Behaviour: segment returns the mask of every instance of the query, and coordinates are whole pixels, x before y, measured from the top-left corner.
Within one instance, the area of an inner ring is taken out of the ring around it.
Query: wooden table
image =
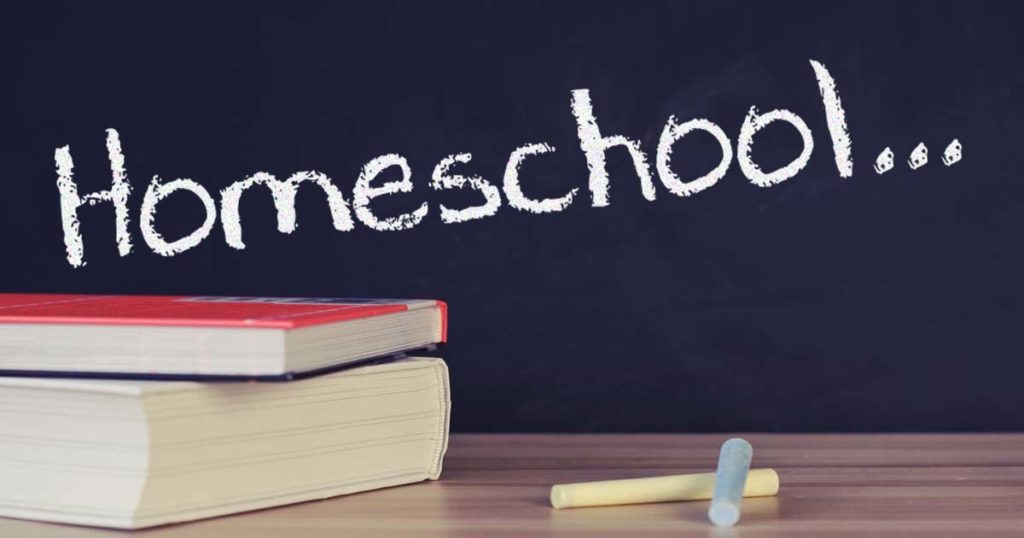
[[[820,537],[845,536],[1024,536],[1024,434],[948,435],[776,435],[754,434],[745,436],[755,447],[754,467],[773,467],[780,473],[781,489],[777,497],[745,500],[742,522],[733,529],[713,529],[706,520],[707,502],[671,503],[639,506],[552,510],[548,505],[548,488],[556,483],[713,470],[723,435],[455,435],[452,439],[442,480],[139,532],[145,538],[224,537],[249,538],[455,536],[463,537],[516,536],[711,536],[715,537],[808,536]],[[0,519],[0,537],[122,537],[128,533],[59,525]]]

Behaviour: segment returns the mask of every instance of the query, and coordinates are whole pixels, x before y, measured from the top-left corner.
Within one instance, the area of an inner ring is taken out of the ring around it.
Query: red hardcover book
[[[51,294],[0,294],[0,375],[91,376],[112,377],[293,379],[426,347],[446,341],[447,309],[444,302],[433,300],[316,298],[61,295]]]

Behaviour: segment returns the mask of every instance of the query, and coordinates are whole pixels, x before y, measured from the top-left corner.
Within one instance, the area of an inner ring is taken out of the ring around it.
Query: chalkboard
[[[1024,430],[1024,311],[1022,104],[1021,9],[1013,2],[604,2],[67,3],[9,6],[2,36],[0,215],[3,291],[288,296],[436,297],[450,302],[450,343],[441,350],[452,370],[456,431],[764,431]],[[339,232],[323,190],[307,180],[295,196],[296,230],[282,234],[270,189],[260,184],[246,190],[238,206],[244,250],[228,244],[222,221],[222,190],[261,171],[281,181],[302,170],[322,174],[342,197],[352,226]],[[75,207],[83,251],[76,267],[66,240],[59,153],[74,160],[63,172],[82,196],[112,188],[111,134],[123,158],[129,252],[120,253],[111,201]],[[603,137],[623,136],[644,154],[653,196],[647,191],[626,145],[604,151],[608,199],[594,193],[591,161],[581,145],[584,104]],[[759,170],[740,167],[743,125],[777,109],[803,121],[814,145],[803,168],[783,181],[751,180],[784,166],[810,147],[792,122],[776,119],[754,133],[748,156]],[[157,249],[202,228],[208,216],[200,197],[184,189],[153,200],[155,238],[142,235],[146,191],[188,178],[215,203],[210,233],[178,253]],[[728,139],[724,149],[710,130],[696,129],[674,141],[668,167],[690,191],[673,193],[662,179],[658,149],[667,127],[705,118]],[[541,212],[512,206],[505,182],[511,153],[532,144],[517,170],[520,192],[526,200],[558,200]],[[408,166],[409,191],[380,195],[357,211],[359,174],[402,190],[396,155]],[[811,61],[826,69],[840,103],[851,152],[842,159],[842,125],[829,125],[827,89]],[[423,208],[425,217],[391,221],[402,230],[379,231],[366,224]],[[442,211],[485,206],[485,188],[492,185],[501,205],[442,219]],[[702,189],[688,183],[725,162],[725,174]],[[917,167],[907,161],[919,143],[928,148],[928,163]],[[886,147],[893,153],[891,170],[874,166]],[[435,169],[446,159],[450,168],[435,190]],[[366,167],[383,154],[392,156],[378,172]],[[960,151],[943,161],[954,139]]]

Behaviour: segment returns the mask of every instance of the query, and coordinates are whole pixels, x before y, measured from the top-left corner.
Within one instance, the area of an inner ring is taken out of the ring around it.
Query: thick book
[[[447,368],[441,359],[411,358],[389,363],[362,366],[288,383],[259,382],[255,383],[32,378],[0,378],[0,516],[129,529],[141,528],[342,495],[438,478],[447,444],[450,403]]]
[[[26,375],[214,379],[221,378],[294,379],[414,349],[429,347],[447,340],[447,309],[444,302],[433,300],[310,298],[127,296],[30,294],[0,294],[0,375]]]

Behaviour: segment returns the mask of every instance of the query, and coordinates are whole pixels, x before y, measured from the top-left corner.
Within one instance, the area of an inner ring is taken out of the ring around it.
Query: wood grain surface
[[[575,536],[710,536],[715,537],[832,536],[1024,536],[1024,434],[904,435],[744,435],[755,447],[754,466],[777,468],[782,485],[778,497],[745,500],[740,525],[731,529],[715,529],[706,522],[707,502],[554,510],[547,505],[548,489],[558,483],[714,470],[718,447],[729,435],[479,435],[453,435],[442,480],[131,533],[4,519],[0,518],[0,537],[124,537],[130,534],[153,538],[223,537],[240,538],[456,536],[460,537]]]

